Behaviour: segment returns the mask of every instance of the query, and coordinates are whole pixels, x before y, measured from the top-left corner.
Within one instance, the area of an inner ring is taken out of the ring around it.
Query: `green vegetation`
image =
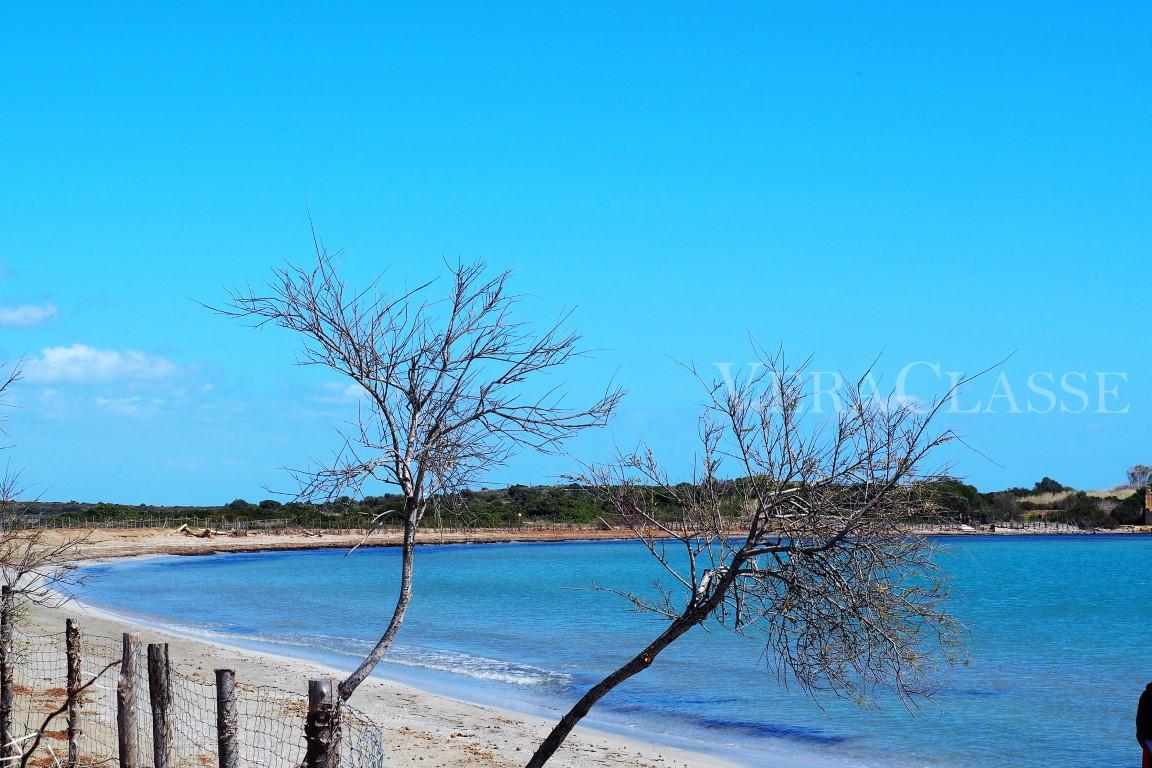
[[[1045,476],[1030,489],[1018,487],[984,494],[973,486],[952,480],[936,483],[936,501],[944,510],[944,517],[973,524],[990,524],[998,522],[1015,522],[1044,521],[1069,524],[1084,528],[1115,528],[1121,525],[1137,525],[1143,522],[1144,495],[1132,487],[1123,487],[1107,491],[1082,491],[1063,484]]]
[[[382,514],[385,526],[401,524],[385,514],[401,508],[404,499],[398,495],[381,495],[355,500],[345,496],[325,504],[267,499],[255,503],[239,498],[220,506],[163,506],[68,502],[28,502],[25,514],[56,525],[98,524],[104,522],[178,525],[180,521],[192,519],[214,527],[244,523],[251,527],[364,528]],[[1047,520],[1087,528],[1110,528],[1143,523],[1144,494],[1128,487],[1107,491],[1081,491],[1045,476],[1032,487],[985,492],[953,478],[931,484],[929,498],[935,507],[920,518],[920,522],[954,521],[976,525]],[[442,502],[428,524],[434,527],[500,528],[552,524],[598,525],[615,517],[599,498],[572,484],[541,486],[513,485],[504,489],[465,490],[449,503]],[[741,480],[727,483],[734,504],[738,503]],[[668,520],[676,516],[670,504],[667,509]]]
[[[25,505],[26,515],[57,525],[80,525],[107,522],[122,524],[135,522],[178,525],[181,520],[198,520],[211,527],[247,522],[251,527],[284,526],[343,528],[364,528],[379,516],[402,507],[403,499],[400,495],[382,495],[355,500],[345,497],[324,504],[266,499],[258,502],[236,499],[219,506],[166,506],[71,502],[30,502]],[[555,523],[596,524],[607,513],[600,503],[574,486],[534,486],[514,485],[506,489],[463,491],[453,503],[440,505],[438,519],[431,521],[431,526],[510,527],[527,524]],[[400,525],[400,521],[384,517],[384,525]]]

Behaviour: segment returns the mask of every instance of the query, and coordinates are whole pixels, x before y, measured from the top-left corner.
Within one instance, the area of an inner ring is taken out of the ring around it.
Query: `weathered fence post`
[[[309,680],[308,697],[308,710],[305,728],[307,747],[305,762],[305,768],[339,768],[340,713],[335,681],[331,679]]]
[[[66,623],[67,689],[67,727],[68,747],[66,768],[76,768],[79,764],[79,754],[78,741],[82,732],[80,724],[81,702],[80,702],[82,682],[81,675],[81,635],[79,627],[73,619],[69,618]]]
[[[0,595],[0,758],[10,758],[17,754],[13,744],[12,721],[14,705],[13,674],[11,655],[12,622],[13,618],[12,592],[8,585],[3,585]]]
[[[217,727],[219,768],[238,768],[237,722],[238,716],[235,694],[235,672],[229,669],[215,669],[217,696]]]
[[[121,667],[117,685],[117,737],[120,768],[138,768],[136,709],[136,671],[139,654],[140,640],[138,635],[131,633],[124,633]]]
[[[170,715],[171,701],[170,672],[167,643],[149,644],[147,648],[149,688],[153,729],[154,768],[172,768],[172,752]]]

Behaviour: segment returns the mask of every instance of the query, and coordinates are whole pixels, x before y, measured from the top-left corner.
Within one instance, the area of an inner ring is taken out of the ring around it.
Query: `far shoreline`
[[[401,546],[400,532],[385,531],[375,533],[366,540],[362,532],[334,531],[250,531],[245,535],[214,534],[206,537],[183,534],[164,528],[71,528],[67,529],[44,529],[46,543],[59,543],[72,536],[89,536],[76,550],[76,561],[97,561],[153,555],[198,556],[226,553],[253,553],[281,551],[364,548],[393,548]],[[513,544],[594,542],[635,540],[638,536],[630,530],[620,529],[607,530],[574,527],[551,529],[426,529],[420,547],[468,544]],[[1152,533],[1152,527],[1140,526],[1075,531],[979,526],[964,530],[941,526],[934,526],[910,532],[920,536],[947,538],[983,537],[1055,537],[1132,536]]]

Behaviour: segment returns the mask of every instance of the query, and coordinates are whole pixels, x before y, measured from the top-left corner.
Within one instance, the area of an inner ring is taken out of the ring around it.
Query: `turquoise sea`
[[[600,727],[735,757],[750,765],[1108,768],[1138,764],[1133,722],[1137,698],[1152,675],[1152,537],[1103,536],[976,537],[942,540],[941,564],[953,580],[952,611],[967,627],[970,664],[955,670],[948,685],[914,717],[893,701],[871,709],[832,699],[813,700],[783,686],[767,671],[758,641],[721,631],[695,631],[660,657],[655,665],[607,697],[593,721]],[[437,692],[523,710],[555,712],[661,631],[659,619],[633,611],[618,597],[592,588],[598,584],[643,591],[660,573],[650,557],[635,542],[426,546],[418,552],[415,599],[399,641],[380,674]],[[86,603],[151,624],[350,667],[382,631],[392,607],[399,552],[378,547],[345,555],[333,550],[140,559],[89,566],[92,580],[79,596]]]

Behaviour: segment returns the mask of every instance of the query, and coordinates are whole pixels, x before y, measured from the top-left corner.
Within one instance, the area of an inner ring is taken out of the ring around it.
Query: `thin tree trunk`
[[[387,628],[375,646],[353,673],[340,683],[338,690],[341,701],[347,701],[357,688],[374,669],[387,651],[403,623],[407,609],[412,597],[412,583],[418,515],[416,508],[409,508],[406,515],[402,551],[402,569],[399,593],[393,615]]]
[[[586,692],[583,696],[557,724],[546,739],[542,742],[525,768],[542,768],[564,742],[579,721],[584,718],[595,704],[618,685],[649,667],[660,652],[707,616],[707,612],[702,614],[694,611],[676,619],[651,643],[643,651]]]
[[[574,728],[602,698],[620,684],[649,667],[660,653],[689,630],[705,621],[723,601],[728,589],[738,576],[739,570],[745,559],[741,553],[735,557],[723,577],[718,580],[711,593],[701,602],[693,602],[654,640],[642,651],[625,664],[587,691],[557,724],[532,756],[525,768],[542,768],[564,742]]]

